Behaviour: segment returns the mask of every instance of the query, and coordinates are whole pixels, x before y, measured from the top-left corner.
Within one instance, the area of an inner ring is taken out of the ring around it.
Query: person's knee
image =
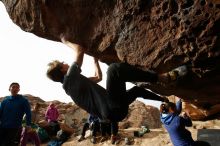
[[[107,76],[112,78],[115,77],[113,78],[118,78],[122,77],[123,71],[124,73],[127,67],[125,63],[113,63],[108,67],[107,72]]]
[[[119,64],[117,63],[113,63],[108,67],[107,71],[107,75],[112,75],[117,73],[119,66]]]

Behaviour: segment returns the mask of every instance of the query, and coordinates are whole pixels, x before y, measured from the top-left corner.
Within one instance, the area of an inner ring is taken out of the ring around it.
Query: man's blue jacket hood
[[[171,114],[161,114],[161,122],[166,125],[168,125],[172,122],[173,118],[177,115]]]

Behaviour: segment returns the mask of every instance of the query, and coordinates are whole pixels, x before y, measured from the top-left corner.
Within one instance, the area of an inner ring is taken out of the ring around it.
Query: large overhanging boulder
[[[180,65],[186,64],[193,68],[185,78],[174,83],[165,85],[153,84],[141,84],[155,92],[166,95],[176,95],[192,103],[200,106],[206,104],[213,105],[220,104],[220,22],[220,0],[124,0],[1,0],[4,4],[10,16],[14,23],[21,27],[24,31],[33,33],[40,37],[60,42],[59,37],[62,32],[69,36],[70,41],[81,45],[86,48],[86,53],[93,56],[97,57],[102,61],[108,63],[123,61],[135,66],[142,68],[143,70],[150,69],[160,73],[168,71]]]

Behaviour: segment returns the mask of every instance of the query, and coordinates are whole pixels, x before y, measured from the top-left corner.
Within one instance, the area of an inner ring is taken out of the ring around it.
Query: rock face
[[[220,90],[220,26],[220,0],[125,0],[31,0],[1,0],[4,4],[12,20],[25,31],[33,33],[37,36],[56,41],[59,41],[59,37],[61,33],[66,34],[72,42],[85,46],[87,54],[97,57],[102,61],[108,63],[123,61],[135,66],[140,67],[144,70],[149,69],[162,73],[183,64],[189,65],[192,69],[185,78],[172,84],[163,85],[155,84],[145,85],[145,87],[150,89],[155,92],[166,95],[176,95],[187,100],[191,103],[197,102],[199,108],[204,105],[208,104],[213,106],[220,103]]]
[[[124,129],[125,128],[131,128],[131,127],[135,128],[139,128],[142,126],[147,126],[150,128],[161,128],[161,124],[159,116],[159,111],[156,107],[150,106],[148,106],[143,103],[139,101],[135,101],[130,105],[129,109],[129,113],[127,117],[121,122],[119,124],[120,128]],[[80,132],[82,127],[83,127],[83,123],[87,121],[88,113],[73,103],[69,103],[67,104],[57,101],[52,101],[56,106],[58,110],[60,115],[59,117],[59,121],[66,124],[70,127],[73,127],[75,130],[75,132]],[[39,113],[39,117],[38,121],[41,121],[45,119],[44,115],[47,108],[50,103],[51,102],[46,102],[37,97],[35,97],[31,95],[27,95],[30,103],[32,107],[36,104],[34,103],[38,103],[40,104]]]
[[[156,108],[156,107],[145,105],[145,104],[141,102],[136,100],[136,101],[132,103],[129,107],[129,113],[127,117],[121,122],[120,123],[120,127],[124,129],[132,127],[140,128],[142,126],[146,126],[152,129],[157,128],[161,128],[160,116],[159,109]]]

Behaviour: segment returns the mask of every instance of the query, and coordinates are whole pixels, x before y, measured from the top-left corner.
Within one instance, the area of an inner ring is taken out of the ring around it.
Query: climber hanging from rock
[[[80,74],[81,72],[81,66],[83,62],[84,51],[83,47],[77,44],[72,43],[65,34],[61,34],[60,37],[61,41],[69,47],[75,52],[74,57],[73,64],[70,66],[62,62],[56,60],[48,64],[47,76],[52,80],[63,84],[63,88],[67,94],[71,97],[76,104],[85,110],[89,113],[97,116],[101,119],[108,120],[113,122],[117,122],[123,120],[127,116],[129,104],[133,102],[137,97],[142,97],[146,99],[161,101],[168,101],[167,98],[147,90],[141,87],[135,86],[127,91],[125,82],[144,82],[155,83],[159,82],[168,83],[174,81],[178,78],[187,75],[187,69],[184,65],[167,73],[159,74],[152,71],[144,71],[126,63],[112,63],[109,67],[107,73],[106,89],[105,89],[96,83],[102,79],[102,73],[99,64],[98,59],[94,58],[95,70],[95,76],[88,78]]]

